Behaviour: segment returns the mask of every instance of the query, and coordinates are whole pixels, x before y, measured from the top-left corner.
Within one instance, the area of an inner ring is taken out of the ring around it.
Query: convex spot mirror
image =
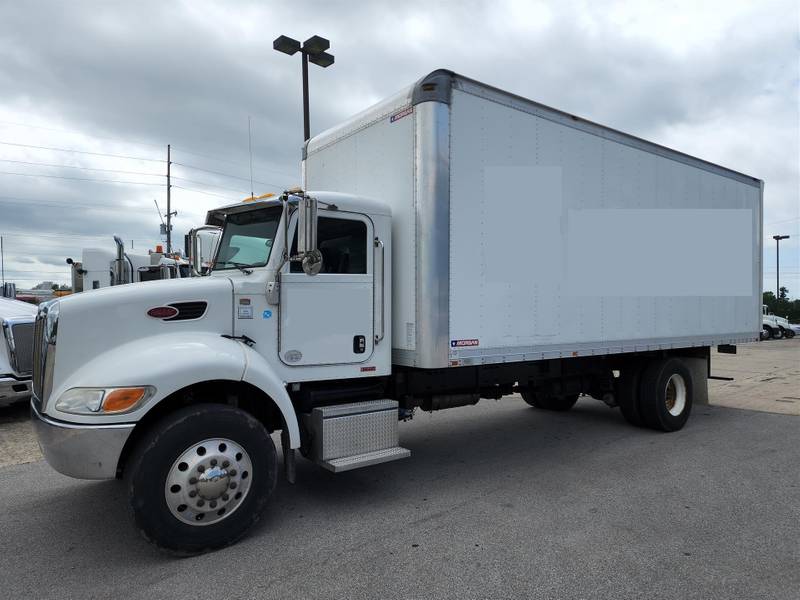
[[[321,252],[317,249],[317,223],[318,203],[315,198],[305,196],[300,199],[298,206],[298,242],[297,247],[298,257],[301,261],[303,271],[308,275],[315,275],[319,273],[322,267],[323,261]]]

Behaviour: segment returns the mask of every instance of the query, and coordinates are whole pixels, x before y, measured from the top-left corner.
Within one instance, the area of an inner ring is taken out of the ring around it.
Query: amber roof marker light
[[[304,142],[310,138],[309,97],[308,72],[308,61],[323,68],[331,66],[334,62],[334,56],[325,51],[330,47],[330,41],[317,35],[312,36],[302,43],[285,35],[281,35],[273,41],[273,49],[288,55],[293,55],[299,51],[302,55],[302,74],[304,129]]]

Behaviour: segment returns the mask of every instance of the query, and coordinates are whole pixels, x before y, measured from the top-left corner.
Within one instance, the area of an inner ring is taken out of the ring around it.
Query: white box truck
[[[43,306],[37,315],[32,410],[44,456],[57,471],[82,479],[125,477],[137,526],[150,541],[172,552],[196,553],[234,542],[257,520],[276,484],[277,456],[271,433],[280,432],[286,476],[293,482],[295,451],[334,473],[406,457],[411,452],[399,444],[397,423],[419,409],[433,411],[519,393],[535,409],[570,410],[581,393],[619,407],[628,422],[666,432],[680,429],[705,393],[712,345],[732,352],[736,343],[757,340],[760,332],[762,181],[564,113],[446,71],[435,71],[408,88],[305,144],[303,162],[304,188],[267,200],[230,205],[208,212],[207,225],[223,227],[211,272],[208,277],[150,282],[64,298]]]

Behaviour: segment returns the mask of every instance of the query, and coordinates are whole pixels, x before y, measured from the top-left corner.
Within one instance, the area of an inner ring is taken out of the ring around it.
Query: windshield
[[[255,267],[267,265],[282,212],[280,206],[261,209],[227,215],[217,253],[214,270],[233,269],[243,267]]]

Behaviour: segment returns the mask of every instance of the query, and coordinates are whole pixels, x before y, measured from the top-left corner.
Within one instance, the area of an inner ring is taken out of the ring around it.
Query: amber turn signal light
[[[126,388],[116,389],[106,394],[102,404],[102,411],[106,413],[122,412],[128,410],[141,400],[147,394],[147,388],[143,387],[134,387],[132,388]]]

